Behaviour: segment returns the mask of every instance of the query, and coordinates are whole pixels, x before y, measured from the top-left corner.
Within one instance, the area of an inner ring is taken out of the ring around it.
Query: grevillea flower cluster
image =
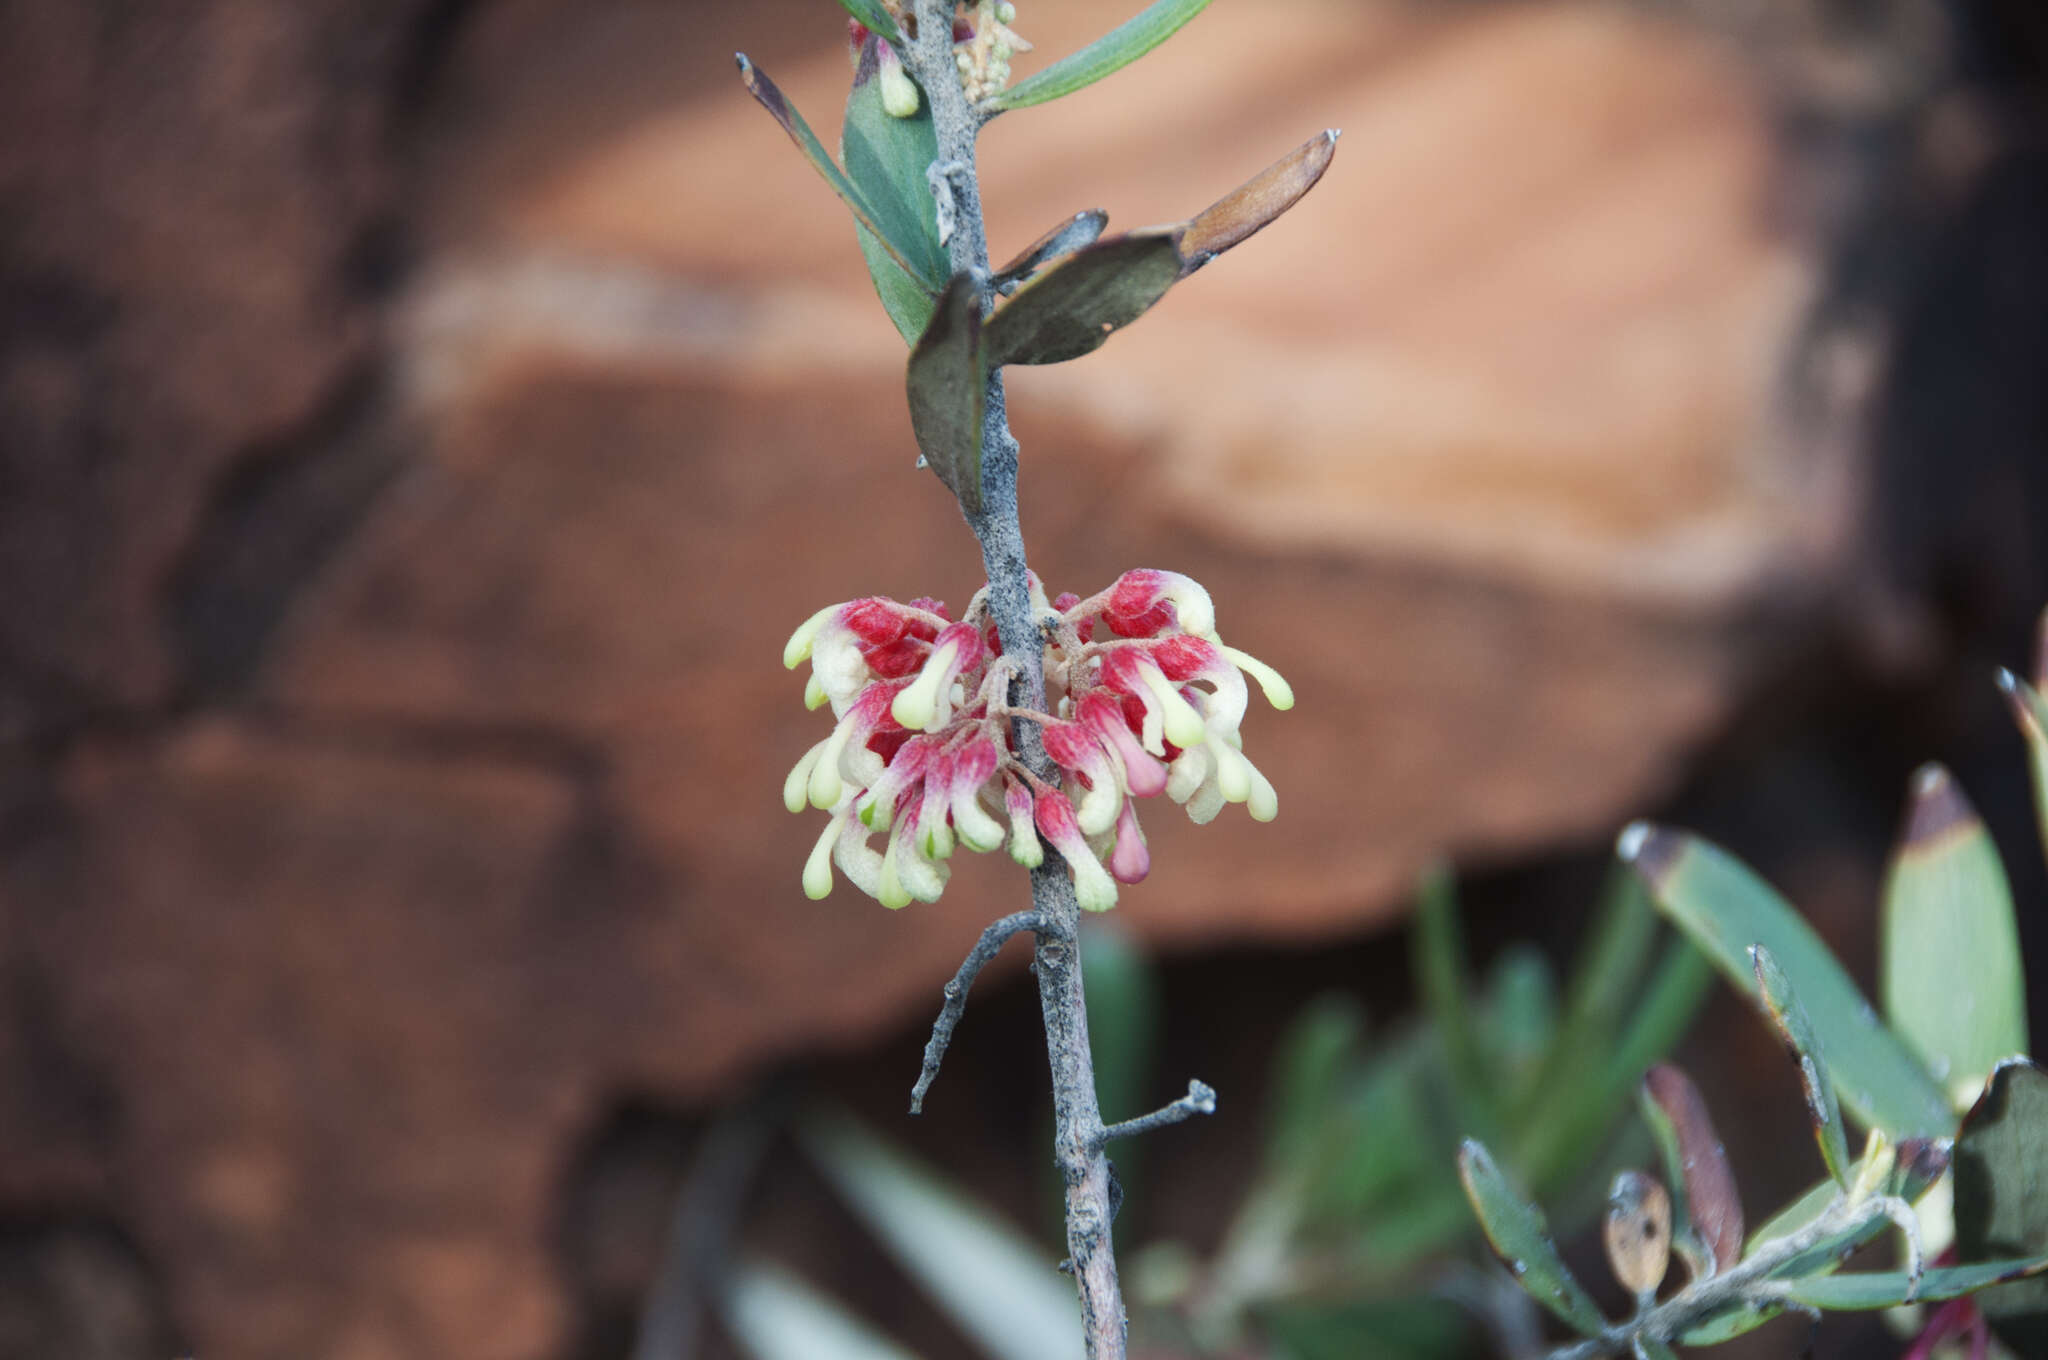
[[[1185,575],[1133,569],[1097,595],[1047,600],[1035,575],[1030,578],[1033,616],[1045,621],[1043,661],[1049,713],[1013,707],[1007,697],[1017,664],[1002,655],[983,589],[956,622],[941,601],[867,597],[823,609],[798,628],[785,649],[785,666],[813,665],[805,700],[811,710],[829,704],[838,721],[831,734],[804,754],[785,780],[784,803],[793,814],[810,805],[831,815],[803,870],[804,891],[815,900],[831,892],[834,864],[860,889],[893,909],[941,896],[955,849],[1001,849],[1027,868],[1042,864],[1047,841],[1064,857],[1083,909],[1105,911],[1117,902],[1117,884],[1142,881],[1151,864],[1135,801],[1164,794],[1200,825],[1237,802],[1262,822],[1277,815],[1276,790],[1240,748],[1250,674],[1276,710],[1292,707],[1292,691],[1275,670],[1220,641],[1208,592]],[[1033,773],[1015,750],[1013,722],[1035,724],[1060,778],[1057,786]]]

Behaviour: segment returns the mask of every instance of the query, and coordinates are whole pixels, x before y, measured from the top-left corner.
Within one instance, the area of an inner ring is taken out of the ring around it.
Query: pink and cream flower
[[[1164,571],[1134,569],[1092,598],[1065,594],[1049,604],[1033,579],[1033,604],[1046,620],[1043,661],[1049,713],[1015,708],[1006,699],[1015,664],[1001,657],[981,592],[957,623],[939,601],[866,597],[820,611],[797,630],[784,651],[786,667],[811,663],[806,706],[832,706],[833,732],[806,752],[785,780],[784,802],[793,813],[813,806],[831,814],[805,865],[803,887],[815,899],[830,893],[834,865],[863,891],[894,908],[941,895],[956,847],[984,853],[1004,846],[1021,865],[1037,867],[1048,842],[1065,860],[1083,908],[1103,911],[1115,904],[1119,884],[1143,880],[1151,863],[1134,800],[1167,795],[1200,824],[1237,802],[1259,821],[1278,814],[1274,786],[1243,753],[1240,727],[1248,706],[1248,674],[1276,710],[1293,706],[1292,691],[1273,668],[1220,642],[1209,593],[1188,577]],[[1013,745],[1017,722],[1034,723],[1058,777],[1057,786],[1028,769]]]

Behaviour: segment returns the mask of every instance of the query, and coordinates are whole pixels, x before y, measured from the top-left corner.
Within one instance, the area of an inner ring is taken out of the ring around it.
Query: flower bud
[[[901,119],[915,117],[920,107],[918,88],[905,71],[900,58],[888,42],[878,40],[878,78],[883,108],[890,116]]]
[[[894,720],[909,729],[936,732],[944,727],[952,713],[951,687],[963,669],[981,662],[986,647],[977,628],[967,622],[950,625],[938,635],[929,657],[915,680],[895,696],[891,710]]]
[[[996,773],[1000,762],[1000,752],[992,740],[983,739],[965,748],[955,757],[948,803],[952,824],[960,842],[976,852],[992,851],[1003,843],[1004,827],[982,807],[979,797],[980,791]]]
[[[1141,827],[1138,822],[1135,803],[1126,801],[1117,821],[1114,844],[1108,865],[1113,877],[1122,883],[1133,884],[1145,878],[1149,872],[1150,856]]]
[[[1060,766],[1078,774],[1087,784],[1075,806],[1078,825],[1084,835],[1098,835],[1114,825],[1123,800],[1120,777],[1101,743],[1088,728],[1078,723],[1055,721],[1042,724],[1042,733],[1047,753]]]
[[[1044,861],[1043,849],[1034,827],[1034,800],[1024,784],[1013,777],[1007,777],[1005,795],[1006,811],[1010,821],[1010,854],[1017,863],[1026,868],[1036,868]]]
[[[1166,765],[1144,750],[1130,726],[1121,704],[1109,695],[1098,690],[1085,694],[1077,705],[1077,719],[1121,760],[1126,790],[1135,797],[1152,797],[1164,791],[1169,778]]]
[[[1035,813],[1038,830],[1062,855],[1072,874],[1078,904],[1084,911],[1104,911],[1114,906],[1117,899],[1116,883],[1087,844],[1076,820],[1073,806],[1061,792],[1049,789],[1036,794]]]

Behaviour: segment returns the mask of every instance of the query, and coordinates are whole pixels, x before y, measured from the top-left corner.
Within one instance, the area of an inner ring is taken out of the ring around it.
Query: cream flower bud
[[[815,670],[807,679],[804,700],[807,711],[814,711],[829,702],[829,695]]]
[[[1234,732],[1241,725],[1248,703],[1248,692],[1242,672],[1222,655],[1221,649],[1206,640],[1182,635],[1162,639],[1150,648],[1150,655],[1167,679],[1179,685],[1195,682],[1207,683],[1211,688],[1201,707],[1206,728],[1214,731]]]
[[[1277,711],[1290,710],[1294,704],[1294,695],[1290,685],[1274,668],[1245,652],[1219,643],[1218,648],[1223,656],[1258,682],[1269,704]]]
[[[1077,719],[1100,739],[1121,763],[1126,790],[1135,797],[1152,797],[1164,791],[1168,781],[1168,767],[1144,749],[1130,727],[1120,702],[1100,689],[1084,695],[1077,705]]]
[[[1076,820],[1074,810],[1068,799],[1057,790],[1046,790],[1035,797],[1035,816],[1039,831],[1061,853],[1072,875],[1078,904],[1085,911],[1103,911],[1115,906],[1118,892],[1116,883],[1087,844]]]
[[[855,818],[848,818],[843,823],[832,853],[833,863],[858,890],[870,897],[879,898],[883,856],[868,844],[872,833]]]
[[[1161,738],[1185,749],[1202,742],[1206,729],[1202,719],[1141,645],[1118,645],[1102,654],[1102,679],[1110,688],[1138,698],[1147,711],[1140,738],[1145,749],[1156,756],[1165,754]]]
[[[802,880],[806,896],[812,900],[820,900],[829,895],[833,887],[832,864],[836,848],[843,834],[851,808],[850,802],[835,811],[822,834],[818,838],[805,864]]]
[[[1043,862],[1044,852],[1034,826],[1034,802],[1030,792],[1020,780],[1006,777],[1005,799],[1006,809],[1010,822],[1010,854],[1014,861],[1026,868],[1036,868]]]
[[[797,628],[786,643],[783,655],[783,663],[786,669],[794,669],[810,657],[813,645],[820,631],[846,606],[842,605],[833,605],[817,612]]]
[[[915,117],[920,107],[918,88],[905,71],[901,60],[890,43],[878,41],[878,75],[883,108],[890,116],[901,119]]]
[[[891,709],[893,718],[905,728],[933,732],[941,730],[952,715],[951,688],[963,668],[980,662],[986,650],[980,631],[971,624],[956,623],[941,631],[925,664],[914,681],[895,696]]]
[[[809,803],[808,788],[814,772],[824,750],[829,743],[829,739],[815,744],[805,752],[786,777],[783,793],[785,808],[792,813],[800,813]]]
[[[1005,832],[1002,824],[983,808],[979,795],[999,768],[1000,752],[993,741],[983,740],[967,747],[956,756],[948,801],[952,823],[960,843],[977,852],[992,851],[1002,844]]]
[[[1057,721],[1043,724],[1042,733],[1047,754],[1059,765],[1082,776],[1088,784],[1075,802],[1075,813],[1083,835],[1101,834],[1114,825],[1123,801],[1121,776],[1101,743],[1088,728],[1078,723]]]

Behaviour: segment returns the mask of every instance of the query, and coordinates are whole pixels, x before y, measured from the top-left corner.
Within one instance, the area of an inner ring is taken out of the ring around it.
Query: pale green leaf
[[[1842,1103],[1866,1124],[1883,1129],[1895,1142],[1910,1136],[1947,1136],[1955,1120],[1947,1097],[1922,1064],[1883,1024],[1813,929],[1774,890],[1733,857],[1700,838],[1639,823],[1623,834],[1621,855],[1641,872],[1658,906],[1714,961],[1725,977],[1754,1000],[1758,990],[1748,952],[1751,945],[1765,944],[1796,989],[1828,1056],[1829,1071]]]
[[[797,1129],[803,1146],[850,1208],[904,1269],[967,1335],[996,1360],[1080,1360],[1084,1352],[1076,1294],[1045,1254],[990,1211],[843,1116],[818,1113],[802,1121]]]
[[[1037,105],[1073,93],[1121,69],[1159,45],[1206,7],[1210,0],[1157,0],[1143,11],[1094,42],[1047,67],[997,95],[987,102],[996,109],[1013,109]]]
[[[2026,988],[2011,890],[1991,836],[1947,770],[1931,764],[1915,774],[1905,829],[1890,866],[1885,885],[1881,988],[1887,1019],[1961,1108],[1968,1108],[1998,1061],[2027,1052]]]
[[[1768,949],[1759,944],[1751,949],[1754,976],[1768,1015],[1797,1068],[1808,1113],[1825,1166],[1838,1183],[1847,1184],[1849,1153],[1837,1095],[1829,1075],[1821,1042],[1789,979]]]
[[[726,1328],[753,1360],[915,1360],[911,1353],[882,1336],[837,1304],[784,1270],[760,1263],[738,1263],[728,1273],[720,1302]]]
[[[1482,1144],[1468,1138],[1459,1152],[1459,1170],[1469,1199],[1491,1247],[1527,1294],[1586,1337],[1599,1334],[1607,1324],[1596,1304],[1572,1276],[1559,1255],[1541,1210],[1523,1200],[1509,1185]]]

